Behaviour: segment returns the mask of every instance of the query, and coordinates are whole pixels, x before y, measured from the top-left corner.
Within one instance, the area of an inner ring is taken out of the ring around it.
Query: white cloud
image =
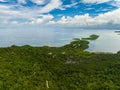
[[[70,4],[62,5],[60,5],[62,6],[58,8],[61,10],[66,10],[68,8],[77,8],[78,6],[76,5],[82,2],[79,2],[81,1],[77,2],[73,0],[71,0],[71,3]]]
[[[120,9],[119,9],[105,13],[99,15],[95,17],[91,17],[89,14],[81,15],[76,15],[72,17],[68,16],[67,17],[63,16],[60,20],[56,21],[54,20],[54,16],[49,14],[45,15],[40,12],[41,11],[34,9],[36,10],[33,10],[26,8],[21,7],[19,10],[13,10],[14,5],[10,5],[8,6],[4,5],[0,5],[0,21],[1,21],[6,24],[10,23],[13,24],[23,23],[24,24],[31,24],[35,25],[35,24],[54,25],[76,26],[82,26],[97,25],[101,25],[108,24],[110,23],[114,25],[115,24],[120,24]],[[17,19],[22,19],[20,18],[27,20],[22,22],[17,21]],[[27,15],[26,13],[27,11]],[[12,18],[12,22],[11,20]]]
[[[33,2],[39,5],[44,4],[46,5],[42,7],[39,9],[38,7],[39,13],[48,13],[53,10],[56,9],[61,9],[62,3],[62,1],[60,0],[30,0]]]
[[[29,10],[23,10],[23,9],[19,11],[15,11],[10,9],[10,7],[2,6],[0,6],[0,14],[1,12],[0,17],[0,22],[1,20],[3,24],[29,24],[27,25],[32,24],[32,25],[39,24],[45,24],[54,18],[55,17],[49,14],[45,15],[43,14],[39,14],[39,12],[32,10],[34,11],[29,12]],[[27,11],[27,15],[26,13]]]
[[[63,5],[59,8],[62,10],[66,10],[67,8],[71,8],[72,6],[72,8],[76,6],[79,2],[72,2],[71,4]]]
[[[55,24],[62,25],[75,26],[73,25],[78,26],[87,25],[88,22],[92,21],[92,18],[88,15],[90,14],[87,14],[83,15],[76,15],[73,17],[68,16],[66,17],[64,16],[59,20],[55,22],[56,21],[51,21],[47,24]]]
[[[38,5],[45,4],[45,0],[31,0],[32,2],[38,4]]]
[[[109,23],[116,24],[120,24],[120,8],[118,9],[110,12],[104,13],[106,14],[101,14],[94,19],[99,22],[100,21],[102,21],[104,23]]]
[[[17,11],[13,10],[11,10],[12,6],[10,5],[8,6],[4,5],[0,5],[0,18],[2,18],[6,19],[11,17],[11,18],[15,16],[13,15],[16,15],[21,14]]]
[[[42,14],[44,13],[48,13],[53,10],[56,9],[62,9],[62,1],[60,0],[30,0],[33,2],[39,5],[42,4],[46,4],[45,6],[41,7],[36,7],[30,8],[19,5],[22,4],[26,4],[27,2],[27,0],[17,0],[18,2],[18,4],[10,5],[0,4],[0,21],[3,21],[1,22],[0,23],[9,24],[9,23],[14,24],[22,23],[29,24],[44,24],[49,22],[53,20],[51,19],[55,18],[51,15],[49,14],[47,15]],[[77,4],[78,3],[74,3],[69,5],[64,6],[64,8],[68,8],[73,6]],[[6,0],[0,0],[1,1],[8,1]],[[18,9],[14,8],[17,7],[18,7]],[[18,21],[21,20],[20,22]],[[23,23],[22,21],[23,19]]]
[[[74,3],[66,5],[64,5],[65,8],[69,8],[74,6],[78,4],[78,2],[74,2]]]
[[[42,13],[48,13],[53,10],[55,9],[59,9],[60,8],[62,4],[61,0],[52,0],[44,6],[42,7],[26,7],[19,5],[21,4],[25,4],[27,0],[18,0],[18,2],[19,4],[10,5],[0,4],[0,19],[1,23],[5,21],[6,23],[6,21],[10,22],[12,20],[23,19],[21,20],[25,19],[25,20],[29,21],[33,18],[36,18],[42,15],[45,15]],[[41,5],[44,1],[46,4],[47,0],[37,0],[39,1],[35,0],[31,0],[39,4],[41,3]]]
[[[76,15],[72,17],[68,16],[67,17],[63,16],[60,20],[56,21],[54,20],[54,16],[49,14],[44,15],[46,14],[43,13],[48,13],[53,10],[56,9],[63,9],[72,7],[77,5],[79,3],[77,2],[73,2],[72,4],[66,5],[62,5],[62,1],[60,0],[50,0],[49,3],[46,3],[46,0],[31,0],[35,3],[40,5],[41,4],[47,4],[43,7],[35,7],[31,8],[20,6],[21,3],[26,3],[27,0],[18,0],[20,4],[12,5],[1,5],[0,3],[0,23],[9,24],[9,23],[14,24],[20,24],[18,23],[25,24],[31,24],[35,25],[35,24],[53,25],[77,26],[81,26],[98,25],[108,24],[110,23],[114,25],[115,24],[120,24],[120,9],[119,9],[102,14],[99,15],[95,17],[91,17],[89,14],[81,15]],[[109,1],[107,0],[82,0],[87,2],[86,3],[89,1],[89,3],[101,3]],[[112,4],[115,4],[115,2],[119,2],[120,4],[120,0],[114,0],[116,1]],[[19,7],[19,9],[13,8],[15,7]],[[5,0],[0,0],[3,1],[7,1]],[[19,21],[20,20],[22,21]]]
[[[115,6],[120,7],[120,0],[114,0],[111,5]]]
[[[7,0],[0,0],[0,2],[7,2]]]
[[[16,21],[13,21],[10,23],[15,24],[20,24]]]
[[[84,26],[99,25],[106,25],[111,23],[111,24],[115,25],[116,24],[120,24],[120,9],[117,9],[117,10],[109,12],[102,14],[99,15],[95,17],[91,17],[89,14],[81,15],[76,15],[73,17],[66,16],[68,17],[63,16],[60,20],[56,21],[49,21],[48,24],[53,25],[63,25],[67,26],[65,25],[70,26]]]
[[[62,4],[61,0],[51,0],[50,3],[49,3],[45,6],[42,8],[41,8],[40,12],[43,13],[47,13],[55,9],[59,9],[60,8]]]
[[[108,2],[112,0],[82,0],[83,3],[94,3],[98,4]]]
[[[26,4],[26,0],[18,0],[18,3],[22,4]]]
[[[39,15],[37,11],[31,10],[32,9],[21,8],[18,10],[14,10],[12,9],[16,6],[12,5],[7,5],[9,6],[5,5],[0,5],[0,20],[1,22],[0,23],[8,24],[12,24],[13,21],[16,21],[17,23],[17,20],[23,20],[23,22],[24,24],[25,20],[29,20],[34,17],[37,17]],[[21,22],[22,24],[22,21],[20,21]],[[27,11],[27,15],[26,13]]]
[[[82,0],[83,3],[92,4],[96,4],[107,3],[113,6],[120,7],[120,0]]]
[[[49,15],[41,15],[41,18],[33,18],[31,22],[27,22],[30,24],[45,24],[54,18],[52,15],[48,14]]]

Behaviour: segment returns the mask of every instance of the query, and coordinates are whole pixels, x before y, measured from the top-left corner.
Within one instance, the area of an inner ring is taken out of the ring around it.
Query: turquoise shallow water
[[[89,35],[94,34],[100,35],[100,36],[97,40],[93,41],[91,41],[89,47],[88,51],[99,52],[116,52],[120,50],[120,35],[117,35],[117,33],[113,32],[117,30],[88,30],[72,29],[55,29],[49,28],[43,29],[38,28],[40,29],[28,29],[0,29],[0,47],[5,47],[13,45],[17,45],[22,46],[20,45],[25,45],[40,46],[46,45],[49,46],[61,46],[68,43],[74,38],[88,37]]]

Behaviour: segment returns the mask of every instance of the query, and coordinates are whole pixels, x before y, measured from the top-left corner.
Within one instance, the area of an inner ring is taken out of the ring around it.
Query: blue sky
[[[27,27],[32,26],[30,27],[44,26],[49,27],[47,26],[57,27],[55,26],[64,27],[81,27],[79,28],[86,27],[98,27],[113,28],[113,29],[117,27],[117,29],[120,29],[120,0],[0,0],[0,27],[7,27],[11,26],[14,27],[21,26],[19,27],[25,26]]]

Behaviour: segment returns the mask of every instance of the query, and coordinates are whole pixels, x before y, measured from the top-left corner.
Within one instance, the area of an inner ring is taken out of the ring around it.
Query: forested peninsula
[[[18,46],[14,45],[10,47],[0,48],[0,90],[120,90],[120,50],[116,53],[102,53],[96,52],[96,53],[85,51],[89,46],[90,40],[95,40],[100,36],[96,35],[91,35],[91,36],[87,38],[83,38],[79,39],[80,38],[74,38],[70,43],[60,47],[53,47],[47,46],[35,47],[27,45],[22,46]]]

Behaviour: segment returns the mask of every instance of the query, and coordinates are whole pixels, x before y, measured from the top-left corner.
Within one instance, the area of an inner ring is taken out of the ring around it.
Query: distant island
[[[116,35],[120,35],[120,31],[116,31],[114,32],[118,34]]]
[[[120,31],[115,31],[115,33],[120,33]]]
[[[100,35],[91,34],[93,35],[91,35],[87,38],[81,38],[84,40],[95,40],[100,37],[98,36]]]
[[[74,38],[70,43],[60,47],[52,47],[48,46],[34,47],[28,45],[20,46],[12,45],[14,46],[4,48],[0,48],[0,90],[52,90],[120,90],[120,60],[120,51],[114,54],[112,53],[96,53],[85,51],[89,46],[90,41],[88,40],[95,40],[100,36],[96,35],[91,35],[87,38],[81,38],[83,39],[78,38]]]

